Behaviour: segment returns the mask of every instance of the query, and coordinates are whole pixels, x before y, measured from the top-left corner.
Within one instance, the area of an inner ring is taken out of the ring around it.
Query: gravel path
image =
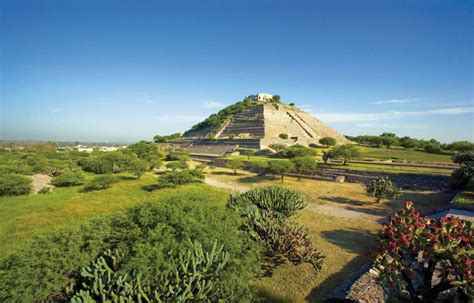
[[[36,174],[31,177],[32,181],[32,194],[37,194],[42,188],[47,187],[51,187],[50,183],[51,181],[51,177],[47,175],[43,174]]]
[[[384,217],[375,215],[367,214],[354,210],[346,209],[342,206],[326,204],[309,204],[307,210],[321,213],[332,216],[337,218],[355,220],[359,220],[364,219],[373,222],[379,222],[383,221]],[[205,182],[207,184],[215,187],[233,191],[236,192],[244,192],[252,188],[252,187],[239,184],[235,182],[218,180],[211,177],[206,177]]]

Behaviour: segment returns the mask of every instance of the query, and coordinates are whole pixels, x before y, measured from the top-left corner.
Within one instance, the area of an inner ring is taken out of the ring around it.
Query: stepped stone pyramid
[[[338,143],[345,143],[349,141],[346,138],[314,117],[294,106],[287,105],[279,102],[274,102],[269,94],[258,94],[249,97],[252,101],[241,111],[234,114],[221,125],[217,130],[205,129],[197,131],[190,130],[183,135],[187,138],[197,140],[204,140],[202,144],[211,144],[236,144],[242,147],[246,147],[262,149],[273,143],[281,143],[290,145],[295,144],[307,145],[312,144],[319,144],[319,139],[326,137],[334,137]],[[288,135],[288,139],[280,138],[282,134]]]

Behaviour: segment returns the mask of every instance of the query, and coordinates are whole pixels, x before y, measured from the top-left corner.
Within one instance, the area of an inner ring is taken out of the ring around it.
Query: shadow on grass
[[[325,202],[331,202],[340,204],[344,204],[355,205],[359,206],[367,204],[360,201],[349,199],[341,197],[333,197],[327,196],[325,197],[319,198]]]
[[[138,179],[134,176],[118,176],[117,179],[121,181],[132,180],[136,180]]]
[[[324,298],[328,296],[333,289],[340,285],[349,274],[359,269],[363,265],[366,260],[363,256],[359,256],[354,259],[348,263],[338,272],[333,274],[316,287],[312,289],[309,295],[304,298],[309,302],[323,302]]]
[[[373,242],[375,246],[375,235],[369,232],[355,229],[351,229],[347,230],[338,230],[324,231],[321,233],[323,237],[333,244],[338,246],[351,253],[362,254],[368,249],[370,245],[366,247],[360,245],[360,243],[369,243]],[[358,241],[354,241],[355,238]]]
[[[223,171],[215,172],[214,171],[210,173],[213,175],[223,175],[234,176],[239,175],[239,173],[235,174],[232,172],[227,172]]]
[[[273,181],[278,179],[271,176],[247,176],[238,179],[238,182],[243,183],[257,183],[265,181]]]
[[[141,189],[148,192],[153,192],[151,191],[157,190],[163,188],[160,185],[156,184],[152,184],[150,185],[146,185],[141,187]]]
[[[256,291],[258,299],[259,299],[258,302],[273,303],[282,303],[295,302],[290,298],[285,296],[281,296],[271,291],[260,286],[256,286]]]

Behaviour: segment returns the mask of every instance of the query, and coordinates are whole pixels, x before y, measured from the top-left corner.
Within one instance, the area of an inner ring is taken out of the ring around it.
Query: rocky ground
[[[42,188],[47,187],[51,188],[52,187],[50,184],[52,178],[50,176],[43,174],[36,174],[31,177],[32,179],[32,194],[37,194]]]

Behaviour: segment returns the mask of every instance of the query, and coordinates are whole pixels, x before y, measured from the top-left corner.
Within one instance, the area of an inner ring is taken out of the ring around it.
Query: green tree
[[[148,162],[145,161],[140,159],[134,159],[136,160],[132,160],[129,165],[129,169],[136,177],[139,180],[141,177],[149,168]]]
[[[348,144],[344,144],[346,145],[339,145],[332,148],[330,152],[333,158],[342,158],[343,165],[347,165],[347,164],[351,159],[356,158],[360,156],[359,152],[354,145]]]
[[[290,172],[294,169],[294,165],[291,161],[287,160],[272,160],[268,162],[268,170],[271,174],[276,175],[280,175],[281,184],[282,183],[284,182],[284,174]]]
[[[321,144],[327,146],[335,146],[337,143],[336,139],[332,137],[324,137],[319,140],[320,145]]]
[[[376,202],[379,203],[382,199],[393,198],[398,198],[400,195],[400,189],[395,186],[389,179],[388,177],[382,177],[371,181],[367,184],[366,189],[368,194],[376,198]]]
[[[245,150],[241,153],[245,156],[247,156],[247,157],[250,161],[250,157],[254,155],[255,155],[255,151],[253,150]]]
[[[298,174],[298,180],[301,180],[302,174],[306,171],[314,170],[317,166],[316,162],[313,158],[309,157],[297,157],[290,159],[293,164],[295,170]]]
[[[184,161],[171,161],[173,162],[169,162],[166,164],[166,168],[172,170],[173,172],[179,169],[184,170],[182,169],[187,169],[189,168],[188,164]]]
[[[237,175],[237,169],[241,169],[244,165],[244,163],[242,161],[238,160],[231,160],[226,163],[226,167],[233,170],[235,175],[236,173]]]
[[[380,136],[382,144],[386,146],[386,148],[389,148],[394,145],[398,144],[398,140],[397,137],[393,136],[391,136],[395,134],[387,135],[385,132],[383,136],[382,134],[381,138]]]
[[[84,191],[88,191],[103,190],[110,188],[113,184],[117,182],[117,180],[114,176],[110,175],[99,175],[101,176],[97,176],[86,184],[84,187]]]

